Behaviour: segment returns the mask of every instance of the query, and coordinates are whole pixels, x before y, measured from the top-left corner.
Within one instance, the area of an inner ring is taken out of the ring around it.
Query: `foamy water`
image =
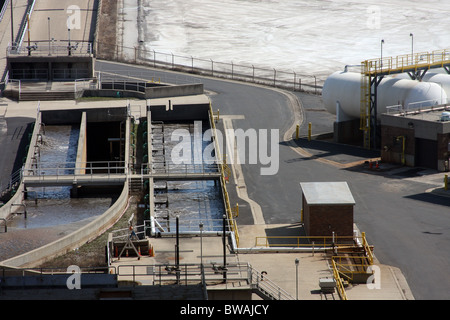
[[[287,0],[283,1],[267,0],[224,0],[220,1],[206,0],[187,1],[179,0],[143,0],[140,8],[136,7],[136,1],[126,0],[123,12],[128,20],[124,40],[126,46],[135,47],[140,40],[147,50],[230,63],[245,64],[315,75],[322,78],[338,70],[342,70],[345,65],[358,64],[364,60],[381,56],[381,39],[384,39],[383,56],[395,56],[404,54],[450,48],[449,20],[450,2],[437,0],[425,1],[412,0],[380,1],[359,1],[337,0],[325,1]],[[141,21],[139,33],[133,28],[135,21]]]

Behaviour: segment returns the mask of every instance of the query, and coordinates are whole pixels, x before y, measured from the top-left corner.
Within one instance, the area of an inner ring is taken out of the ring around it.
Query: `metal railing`
[[[362,241],[362,236],[256,236],[255,239],[255,247],[293,247],[301,248],[299,247],[330,248],[337,248],[337,249],[350,246],[354,246],[358,243]]]
[[[109,161],[105,162],[100,161],[94,162],[82,162],[46,163],[33,163],[29,169],[23,174],[27,176],[61,176],[74,175],[77,173],[84,175],[107,174],[108,176],[118,174],[125,174],[127,170],[125,161]]]
[[[119,265],[117,268],[118,279],[131,281],[135,283],[139,282],[148,285],[165,285],[169,284],[188,285],[197,284],[212,285],[235,282],[244,282],[252,291],[256,290],[265,295],[267,299],[280,300],[295,300],[292,296],[269,279],[246,263],[227,264],[225,269],[220,263],[212,263],[206,264],[185,264],[175,265],[171,264],[151,265]]]
[[[218,235],[223,233],[223,219],[217,218],[212,218],[206,217],[203,219],[183,219],[179,221],[179,233],[186,233],[194,235],[198,235],[202,234],[206,236],[210,234]],[[158,216],[160,217],[152,217],[152,221],[148,221],[151,226],[153,221],[156,229],[163,233],[168,234],[174,234],[176,231],[176,223],[175,219],[168,217]],[[203,226],[203,231],[201,231],[199,226],[201,222]],[[229,224],[228,218],[227,223]]]
[[[402,72],[413,69],[417,69],[425,67],[432,67],[443,66],[450,63],[450,49],[444,49],[442,50],[437,50],[430,52],[423,52],[401,55],[394,57],[386,57],[368,60],[367,59],[368,67],[367,72],[371,74],[389,73]]]
[[[211,59],[207,59],[195,58],[191,56],[184,56],[144,49],[139,46],[135,47],[128,47],[99,42],[98,47],[108,48],[107,52],[98,54],[97,58],[102,60],[102,55],[105,55],[105,59],[110,60],[111,55],[118,61],[146,64],[155,68],[160,68],[229,79],[266,85],[294,90],[305,91],[311,91],[315,93],[319,93],[325,80],[313,75],[308,75],[280,69],[255,66],[254,64],[240,64],[215,61]]]
[[[19,184],[22,178],[22,175],[23,169],[19,169],[11,175],[9,179],[7,180],[0,181],[0,196],[3,196],[4,193],[9,191],[11,190]]]
[[[156,161],[151,163],[152,169],[152,173],[161,174],[166,174],[170,176],[172,174],[187,174],[191,173],[202,174],[215,173],[220,172],[219,165],[214,163],[212,164],[205,163],[203,162],[198,164],[192,163],[185,163],[177,164],[170,162],[160,162]],[[148,169],[143,168],[144,171],[148,171]]]
[[[59,41],[51,40],[53,41],[43,40],[45,41],[34,42],[30,43],[25,46],[22,44],[21,46],[9,45],[6,50],[6,55],[9,56],[21,55],[34,56],[91,56],[93,55],[92,43],[83,41],[77,42],[74,44],[67,41]]]

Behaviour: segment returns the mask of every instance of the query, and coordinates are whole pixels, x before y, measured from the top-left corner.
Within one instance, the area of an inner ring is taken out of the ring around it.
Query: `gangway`
[[[378,143],[377,134],[377,88],[384,76],[402,73],[407,73],[413,79],[422,79],[426,72],[431,69],[442,68],[446,70],[450,75],[450,49],[443,50],[437,50],[430,52],[425,52],[406,54],[393,57],[388,57],[366,60],[361,63],[361,103],[360,107],[361,111],[360,124],[360,128],[364,134],[364,147],[367,149],[376,148]]]

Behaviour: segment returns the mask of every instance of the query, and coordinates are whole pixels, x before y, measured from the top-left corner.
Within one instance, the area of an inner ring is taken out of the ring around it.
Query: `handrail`
[[[291,247],[309,247],[313,246],[318,248],[323,247],[323,248],[335,246],[336,248],[350,246],[348,245],[353,245],[357,242],[360,237],[356,236],[256,236],[255,239],[255,246],[272,247],[288,246]],[[270,243],[270,241],[275,239],[282,240],[288,240],[280,243]],[[294,240],[295,243],[288,243],[289,240]],[[259,240],[265,240],[262,242]]]
[[[226,269],[221,265],[217,263],[212,263],[208,264],[184,264],[176,265],[168,264],[146,265],[120,265],[116,268],[118,277],[131,279],[134,283],[138,280],[155,285],[160,285],[176,283],[181,285],[185,284],[200,283],[204,285],[214,285],[224,282],[224,272],[226,282],[241,281],[246,281],[252,290],[257,290],[265,295],[267,298],[277,300],[295,300],[292,296],[269,279],[263,275],[247,263],[226,264]]]
[[[332,262],[332,267],[334,279],[335,279],[338,291],[339,294],[342,300],[348,300],[344,286],[343,282],[339,274],[339,272],[337,268],[336,263],[333,259]]]
[[[280,287],[270,280],[264,276],[260,272],[249,266],[249,272],[251,273],[250,277],[250,283],[253,289],[256,289],[272,300],[295,300],[292,296]]]
[[[42,163],[34,168],[27,169],[24,175],[29,176],[61,176],[74,175],[75,172],[84,171],[87,173],[82,175],[89,175],[107,173],[108,175],[115,174],[125,174],[126,172],[125,161],[94,161],[92,162],[69,162],[59,163],[57,162],[53,163],[49,162],[48,164]]]
[[[383,73],[404,72],[411,69],[416,70],[420,68],[424,68],[444,66],[446,64],[450,64],[450,49],[444,49],[442,50],[437,50],[430,52],[423,52],[401,55],[394,57],[386,57],[367,60],[368,66],[367,73],[372,74]]]
[[[362,232],[361,235],[362,239],[362,243],[366,254],[368,259],[369,265],[372,265],[374,260],[373,256],[373,252],[372,252],[371,248],[370,248],[365,235],[365,232]]]

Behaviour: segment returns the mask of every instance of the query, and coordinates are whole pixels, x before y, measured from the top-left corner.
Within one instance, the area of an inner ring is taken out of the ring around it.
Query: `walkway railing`
[[[208,264],[180,264],[179,266],[170,264],[154,265],[121,265],[117,266],[117,274],[120,281],[127,280],[135,283],[139,282],[146,285],[165,285],[169,284],[188,285],[197,284],[212,285],[216,285],[224,283],[241,282],[248,286],[253,291],[258,291],[257,294],[263,294],[266,299],[281,300],[295,300],[292,296],[273,282],[256,270],[250,265],[245,263],[227,264],[225,269],[220,263],[210,263]]]
[[[25,176],[61,176],[74,175],[75,173],[79,173],[83,175],[87,175],[104,174],[108,175],[121,174],[126,174],[125,161],[108,161],[104,162],[100,161],[94,161],[92,162],[75,162],[53,163],[33,163],[31,168],[24,173]]]
[[[202,59],[189,56],[176,55],[172,53],[166,53],[153,50],[147,50],[140,47],[129,47],[116,45],[114,50],[110,43],[103,43],[99,41],[98,46],[108,48],[108,52],[104,55],[109,57],[114,51],[114,58],[118,61],[145,64],[157,68],[161,68],[191,73],[261,84],[293,90],[306,91],[311,91],[318,94],[322,89],[322,85],[325,79],[319,79],[314,75],[310,75],[272,68],[259,67],[252,64],[239,64],[216,61],[209,59]],[[100,54],[97,59],[102,59],[102,54]]]

